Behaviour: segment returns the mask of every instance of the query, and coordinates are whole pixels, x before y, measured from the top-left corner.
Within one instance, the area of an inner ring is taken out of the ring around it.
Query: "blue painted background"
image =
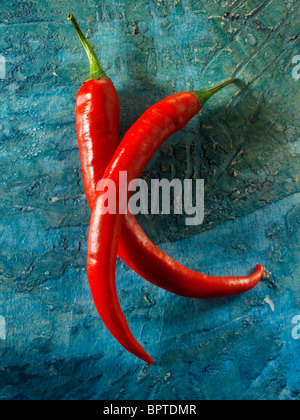
[[[71,0],[7,0],[0,5],[0,54],[6,61],[5,76],[0,70],[0,321],[0,399],[300,399],[300,342],[293,320],[300,312],[299,227],[300,207],[299,168],[300,145],[299,132],[299,83],[292,57],[300,54],[299,35],[299,3],[295,0]],[[90,212],[85,198],[75,131],[75,97],[89,69],[86,58],[66,14],[74,13],[100,56],[103,66],[118,88],[121,104],[121,132],[122,136],[148,106],[170,94],[186,90],[204,88],[235,75],[242,80],[240,86],[227,88],[210,102],[205,110],[158,152],[144,173],[145,178],[204,178],[206,183],[206,219],[202,227],[186,229],[183,217],[141,217],[140,222],[149,236],[167,252],[185,265],[209,275],[249,274],[260,261],[267,269],[264,282],[244,296],[210,301],[190,300],[172,295],[147,283],[118,261],[117,283],[121,304],[133,333],[155,360],[155,365],[149,367],[123,350],[105,329],[92,303],[85,270],[86,246]]]

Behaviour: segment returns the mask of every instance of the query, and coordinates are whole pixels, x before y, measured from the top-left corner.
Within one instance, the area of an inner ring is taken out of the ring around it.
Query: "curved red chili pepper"
[[[119,110],[119,104],[116,90],[103,71],[96,55],[80,30],[74,17],[70,14],[69,18],[72,22],[88,54],[91,65],[91,73],[88,82],[84,84],[77,96],[77,125],[80,155],[82,163],[85,187],[88,200],[93,210],[96,198],[96,185],[101,178],[106,167],[118,144]],[[154,284],[179,295],[191,297],[207,298],[225,296],[244,292],[255,286],[261,278],[263,273],[263,268],[259,265],[257,272],[249,277],[235,277],[219,278],[206,276],[188,269],[170,258],[155,246],[146,236],[132,215],[128,214],[125,219],[118,251],[122,259],[139,274],[147,280]],[[122,312],[118,301],[109,297],[117,297],[113,279],[106,284],[111,286],[106,290],[103,284],[102,295],[104,302],[100,305],[101,300],[94,282],[90,280],[92,291],[97,308],[103,320],[117,339],[130,351],[150,363],[152,361],[133,337]],[[197,92],[199,111],[200,109],[199,102],[203,103],[221,87],[205,92]],[[122,334],[114,328],[110,321],[116,315],[115,324],[124,329]],[[91,258],[89,267],[91,276],[97,275],[92,268],[97,262]],[[95,250],[98,245],[91,240],[92,245],[91,249]],[[105,252],[102,256],[105,265],[110,266],[105,261]],[[105,301],[110,301],[109,305],[105,305]],[[196,96],[191,93],[185,95]],[[107,273],[109,279],[111,274]]]

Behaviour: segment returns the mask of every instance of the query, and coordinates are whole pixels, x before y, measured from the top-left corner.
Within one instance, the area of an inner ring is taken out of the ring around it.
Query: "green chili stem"
[[[203,107],[206,102],[214,95],[225,87],[231,84],[236,82],[238,80],[235,78],[233,78],[212,88],[204,91],[191,91],[191,93],[193,93],[196,95],[201,106]]]
[[[80,40],[87,54],[90,64],[90,74],[86,81],[94,79],[97,79],[108,78],[100,63],[100,62],[94,50],[90,44],[81,30],[77,22],[75,17],[71,14],[68,15],[68,20],[71,21]]]

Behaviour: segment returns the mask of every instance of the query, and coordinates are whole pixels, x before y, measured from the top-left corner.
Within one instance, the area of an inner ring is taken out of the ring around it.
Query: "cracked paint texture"
[[[0,6],[0,54],[6,61],[5,78],[0,79],[0,315],[5,321],[6,337],[0,336],[0,399],[13,399],[300,399],[300,340],[292,339],[293,318],[300,314],[299,225],[300,211],[299,164],[300,151],[299,126],[299,82],[292,77],[294,57],[300,54],[299,35],[299,3],[295,0],[100,0],[46,1],[8,0]],[[144,178],[201,178],[205,180],[205,221],[202,226],[186,228],[184,216],[140,216],[139,220],[147,234],[168,253],[190,268],[213,275],[248,274],[258,261],[266,266],[265,280],[254,290],[242,296],[205,302],[177,297],[148,284],[118,260],[117,285],[122,307],[134,334],[157,363],[149,368],[122,349],[106,330],[98,316],[91,299],[85,269],[87,234],[90,213],[84,192],[75,129],[75,96],[87,74],[88,63],[66,14],[75,13],[119,92],[121,107],[121,137],[148,106],[175,92],[209,87],[232,76],[239,77],[240,83],[223,91],[181,132],[172,137],[157,153],[143,173]]]

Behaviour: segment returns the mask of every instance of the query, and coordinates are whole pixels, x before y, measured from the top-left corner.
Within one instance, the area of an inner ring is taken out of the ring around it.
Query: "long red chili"
[[[118,132],[119,112],[118,99],[115,89],[103,71],[95,54],[80,30],[74,18],[70,14],[69,18],[73,23],[85,47],[91,62],[91,71],[90,80],[81,89],[77,98],[77,124],[79,144],[87,195],[92,210],[95,202],[97,182],[101,179],[103,171],[118,143]],[[263,273],[263,268],[259,265],[257,271],[253,276],[220,278],[206,276],[192,271],[182,266],[156,248],[145,235],[132,215],[128,214],[126,217],[119,248],[119,253],[126,263],[149,281],[174,293],[185,296],[206,298],[230,295],[248,290],[255,286],[261,278]],[[103,320],[116,338],[130,351],[151,364],[152,360],[135,340],[130,331],[119,304],[116,291],[113,270],[110,265],[114,267],[113,248],[117,247],[115,236],[111,238],[112,252],[107,253],[100,251],[101,247],[97,240],[93,241],[94,235],[91,231],[98,227],[102,231],[102,221],[99,226],[96,222],[91,224],[89,246],[88,272],[92,291],[97,308]],[[186,112],[191,112],[185,125],[201,108],[199,103],[204,104],[206,100],[222,87],[218,87],[207,92],[202,92],[181,94],[182,98],[188,96]],[[97,274],[98,266],[110,281],[101,283],[97,286],[94,278]],[[167,137],[179,129],[175,122],[176,129],[170,127],[156,127],[161,132],[163,128],[167,129]],[[176,112],[183,112],[179,101],[176,106]],[[147,160],[151,159],[151,153],[147,152]],[[165,106],[170,98],[161,103]],[[194,102],[198,95],[197,108]],[[175,95],[176,102],[180,95]],[[118,233],[117,226],[113,232]],[[101,257],[102,265],[98,264]],[[232,80],[222,86],[232,83]],[[106,254],[110,259],[106,261]],[[93,220],[96,212],[93,212]],[[135,164],[136,159],[131,163]]]

